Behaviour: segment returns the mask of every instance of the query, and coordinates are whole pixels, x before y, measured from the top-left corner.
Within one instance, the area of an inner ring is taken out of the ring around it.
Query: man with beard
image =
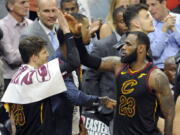
[[[150,46],[150,42],[149,39],[145,33],[136,31],[127,33],[127,37],[124,42],[125,42],[121,49],[121,58],[117,56],[113,56],[105,57],[101,59],[97,57],[89,55],[83,45],[84,44],[80,44],[80,39],[77,45],[80,55],[81,63],[92,68],[101,70],[114,72],[116,77],[117,97],[117,102],[116,111],[114,119],[114,127],[113,131],[114,135],[161,135],[160,131],[158,130],[157,125],[158,116],[156,112],[157,106],[160,105],[163,114],[165,119],[165,127],[164,131],[165,135],[172,135],[172,131],[174,115],[174,104],[173,99],[169,85],[167,77],[161,70],[157,68],[151,63],[147,61],[146,56]]]

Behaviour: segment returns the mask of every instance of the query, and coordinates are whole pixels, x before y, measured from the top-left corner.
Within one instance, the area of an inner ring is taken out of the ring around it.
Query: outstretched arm
[[[174,112],[174,102],[170,87],[169,86],[169,82],[167,77],[161,70],[157,69],[151,73],[149,81],[150,86],[154,91],[155,89],[155,93],[160,105],[161,110],[164,116],[165,120],[164,135],[172,135],[173,122],[175,110]]]
[[[78,49],[80,57],[81,63],[86,66],[91,68],[98,69],[104,71],[109,71],[114,72],[116,68],[116,67],[121,65],[120,58],[121,57],[113,56],[112,56],[101,58],[94,56],[93,56],[89,54],[88,53],[85,47],[81,38],[77,38],[76,41],[76,45]]]
[[[64,38],[64,44],[66,45],[67,49],[67,56],[64,62],[60,64],[61,73],[62,72],[66,72],[70,73],[71,72],[80,66],[80,61],[79,54],[75,45],[75,43],[74,39],[73,34],[70,33],[70,29],[68,23],[66,19],[60,10],[59,12],[58,10],[58,22],[61,29],[64,37],[60,37],[57,39]],[[62,32],[58,32],[58,34],[60,33]],[[61,36],[63,35],[59,35],[57,36]],[[67,14],[66,16],[68,16]]]

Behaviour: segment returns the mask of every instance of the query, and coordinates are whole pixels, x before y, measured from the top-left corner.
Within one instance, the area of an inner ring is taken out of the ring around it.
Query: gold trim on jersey
[[[133,74],[139,72],[139,71],[134,70],[133,72],[133,70],[129,68],[129,70],[128,68],[129,72]]]
[[[138,79],[143,78],[141,77],[148,75],[145,73],[141,73],[138,77]]]
[[[42,125],[43,123],[43,111],[44,105],[45,104],[41,103],[40,110],[40,119]]]

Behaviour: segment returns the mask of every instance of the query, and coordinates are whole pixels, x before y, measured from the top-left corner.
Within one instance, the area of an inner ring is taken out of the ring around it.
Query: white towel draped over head
[[[55,59],[41,66],[40,68],[36,69],[28,65],[22,65],[13,77],[3,96],[1,100],[1,102],[7,103],[22,104],[27,104],[39,101],[49,97],[63,92],[67,90],[61,73],[59,65],[59,59]]]

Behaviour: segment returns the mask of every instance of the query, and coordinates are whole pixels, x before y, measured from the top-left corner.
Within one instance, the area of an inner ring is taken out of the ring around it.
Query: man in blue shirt
[[[149,10],[154,19],[153,22],[155,29],[155,31],[149,34],[149,35],[151,42],[151,48],[153,57],[153,61],[155,65],[156,65],[161,69],[165,68],[164,67],[164,62],[167,57],[177,55],[175,54],[179,51],[180,45],[180,15],[178,14],[173,13],[169,12],[169,11],[166,6],[166,0],[147,0],[147,3],[149,7]]]

